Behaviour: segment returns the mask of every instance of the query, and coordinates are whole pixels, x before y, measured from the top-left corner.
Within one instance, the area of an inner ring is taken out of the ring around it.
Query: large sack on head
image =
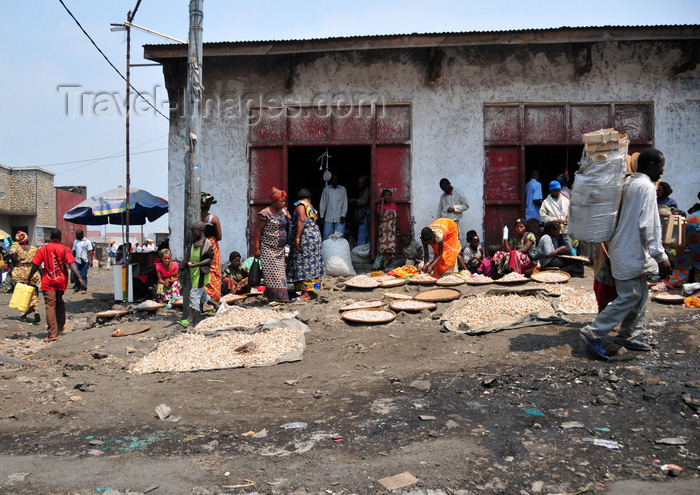
[[[356,273],[352,265],[352,260],[351,253],[348,241],[342,237],[341,233],[336,232],[330,236],[327,240],[323,241],[322,245],[325,274],[332,276],[354,276]]]

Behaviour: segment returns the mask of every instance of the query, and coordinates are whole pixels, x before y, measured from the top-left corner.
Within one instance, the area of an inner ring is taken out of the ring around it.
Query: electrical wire
[[[64,0],[59,0],[60,3],[97,50],[107,62],[118,74],[126,82],[126,77],[122,74],[99,47],[68,8],[63,1]],[[152,104],[129,82],[129,87],[139,96],[151,107],[159,114],[167,120],[169,120],[169,118],[161,112]]]
[[[102,160],[116,158],[125,156],[125,153],[121,153],[106,157],[94,159],[76,167],[70,168],[71,169],[60,171],[55,174],[58,175],[78,169],[92,164]],[[153,152],[166,150],[169,148],[160,148],[156,149],[138,152],[130,153],[130,155],[135,155],[151,153]],[[73,163],[79,163],[85,160],[81,160],[81,161]]]

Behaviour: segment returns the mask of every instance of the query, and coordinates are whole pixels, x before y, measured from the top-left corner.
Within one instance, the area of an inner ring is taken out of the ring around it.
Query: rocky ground
[[[611,493],[616,494],[700,494],[700,467],[698,342],[700,335],[700,311],[650,301],[645,339],[655,347],[652,353],[635,353],[608,343],[614,357],[606,363],[589,354],[577,332],[592,317],[566,315],[567,323],[517,329],[477,336],[440,333],[439,317],[449,305],[442,302],[433,313],[400,314],[392,324],[368,326],[350,325],[340,320],[338,309],[348,301],[380,297],[382,291],[364,292],[342,290],[342,280],[328,278],[320,301],[289,305],[309,327],[303,361],[273,366],[187,373],[133,374],[126,369],[165,339],[180,332],[178,312],[131,313],[117,320],[98,321],[94,313],[113,307],[110,270],[92,270],[88,295],[67,293],[69,319],[67,333],[55,343],[44,344],[45,327],[17,322],[15,311],[7,308],[10,294],[0,294],[0,360],[0,493],[55,494],[120,493],[188,494],[249,493],[387,493],[385,478],[404,473],[405,486],[394,493],[531,494]],[[150,323],[150,331],[116,339],[110,335],[117,327],[126,330]],[[164,402],[179,421],[160,420],[154,409]],[[571,279],[566,286],[591,289],[590,269],[585,279]],[[484,293],[492,287],[460,287],[464,294]],[[264,306],[261,298],[249,298],[242,306]],[[661,468],[672,463],[683,470],[669,473]],[[284,428],[300,421],[305,427]]]

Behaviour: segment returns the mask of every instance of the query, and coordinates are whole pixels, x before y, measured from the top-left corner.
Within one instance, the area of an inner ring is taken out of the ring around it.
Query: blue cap
[[[552,191],[557,190],[561,190],[562,186],[561,185],[558,181],[554,180],[550,182],[549,186],[549,190]]]

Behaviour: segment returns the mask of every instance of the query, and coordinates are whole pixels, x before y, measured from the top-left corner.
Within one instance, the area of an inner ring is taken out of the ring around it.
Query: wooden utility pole
[[[187,86],[185,96],[185,137],[187,145],[187,150],[185,158],[184,212],[183,252],[186,256],[191,226],[201,218],[200,180],[201,158],[199,151],[201,147],[201,102],[203,90],[202,79],[202,55],[203,45],[202,36],[203,0],[190,0],[189,12],[190,24],[189,34]],[[183,311],[186,316],[189,311],[189,294],[191,286],[191,279],[187,276],[183,293]],[[185,265],[188,260],[184,259]]]

